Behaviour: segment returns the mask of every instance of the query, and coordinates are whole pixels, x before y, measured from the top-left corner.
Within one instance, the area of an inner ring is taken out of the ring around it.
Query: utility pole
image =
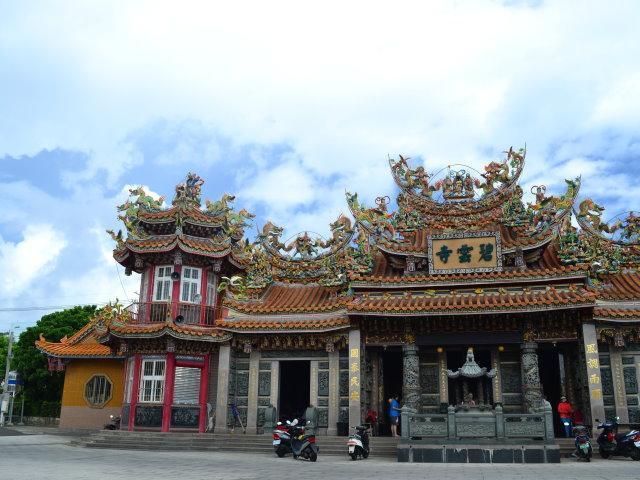
[[[4,384],[3,393],[0,399],[0,426],[4,426],[5,422],[5,408],[7,408],[10,400],[10,395],[8,391],[9,387],[9,379],[10,365],[12,357],[13,331],[8,331],[8,350],[6,360],[6,364],[4,380]]]

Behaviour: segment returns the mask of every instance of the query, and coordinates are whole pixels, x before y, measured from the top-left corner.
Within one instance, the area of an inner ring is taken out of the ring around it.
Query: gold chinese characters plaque
[[[502,257],[500,237],[498,232],[461,232],[449,234],[428,236],[428,257],[430,273],[462,273],[500,271],[502,268]]]

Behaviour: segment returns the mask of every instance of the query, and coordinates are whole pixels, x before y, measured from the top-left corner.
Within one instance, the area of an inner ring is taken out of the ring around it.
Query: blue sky
[[[0,1],[0,268],[0,330],[33,324],[43,312],[2,312],[3,308],[72,304],[133,298],[138,288],[136,276],[126,277],[111,257],[112,243],[103,230],[117,227],[115,206],[124,199],[128,186],[141,184],[168,197],[188,170],[205,177],[204,196],[213,199],[225,192],[237,194],[237,205],[257,212],[258,225],[268,219],[287,227],[287,236],[306,229],[326,233],[326,225],[346,209],[344,190],[355,191],[370,204],[377,195],[395,196],[386,155],[407,154],[435,170],[454,162],[478,167],[500,157],[505,146],[529,146],[524,186],[543,184],[558,193],[565,178],[583,174],[583,195],[593,196],[613,214],[639,208],[640,153],[640,5],[637,1],[575,2],[461,0],[422,2],[295,2],[16,2]]]

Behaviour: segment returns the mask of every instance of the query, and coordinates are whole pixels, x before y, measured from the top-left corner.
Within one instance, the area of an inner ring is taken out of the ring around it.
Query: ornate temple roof
[[[112,231],[107,231],[117,243],[113,257],[129,271],[142,271],[145,266],[145,256],[176,252],[217,259],[225,258],[238,268],[244,267],[249,259],[244,249],[246,245],[241,242],[246,227],[254,216],[244,209],[236,212],[233,206],[234,196],[225,193],[220,200],[213,202],[206,199],[204,208],[201,202],[201,187],[204,182],[198,175],[189,173],[185,181],[176,186],[174,198],[170,207],[164,207],[164,198],[155,199],[147,194],[141,187],[130,190],[130,197],[126,202],[118,207],[119,215],[125,226],[126,238],[121,229],[117,234]]]

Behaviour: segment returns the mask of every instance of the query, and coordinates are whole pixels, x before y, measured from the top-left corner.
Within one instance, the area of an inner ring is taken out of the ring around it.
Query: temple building
[[[193,173],[177,186],[170,206],[136,188],[126,203],[118,207],[125,230],[110,233],[116,242],[114,257],[127,271],[141,274],[140,297],[132,306],[108,305],[77,334],[54,344],[41,337],[36,346],[49,357],[51,368],[66,369],[60,426],[102,427],[110,413],[122,414],[122,430],[226,432],[234,423],[235,410],[249,432],[261,432],[272,419],[297,416],[314,406],[318,433],[333,435],[361,422],[370,410],[385,418],[388,398],[395,396],[416,414],[443,415],[452,407],[468,404],[509,414],[529,414],[566,396],[589,424],[618,415],[623,423],[640,423],[640,217],[629,213],[605,223],[601,206],[579,196],[580,177],[566,181],[566,191],[551,195],[544,186],[533,187],[534,202],[525,204],[519,180],[525,164],[525,150],[508,149],[503,160],[488,164],[481,173],[459,164],[431,173],[401,156],[390,161],[390,169],[399,191],[393,212],[389,197],[378,197],[370,208],[355,194],[346,193],[346,210],[330,226],[330,239],[305,232],[283,240],[283,229],[268,221],[253,242],[244,235],[254,215],[234,208],[235,196],[225,194],[220,200],[202,202],[202,179]]]

